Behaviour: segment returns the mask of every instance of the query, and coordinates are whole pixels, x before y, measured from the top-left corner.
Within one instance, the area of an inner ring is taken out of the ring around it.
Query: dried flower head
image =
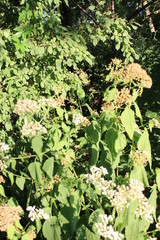
[[[47,132],[46,128],[42,126],[39,122],[34,122],[30,121],[32,122],[25,123],[23,126],[21,131],[22,135],[27,136],[32,135],[30,136],[35,136],[41,133],[42,134],[46,134]]]
[[[119,91],[118,92],[115,97],[113,103],[115,107],[115,108],[119,108],[125,104],[126,105],[131,105],[133,102],[133,97],[130,93],[130,92],[128,88],[124,88]]]
[[[5,183],[5,180],[1,174],[0,177],[0,183]]]
[[[142,165],[146,166],[148,162],[149,156],[150,155],[146,152],[142,152],[138,150],[134,151],[131,151],[130,156],[131,160],[133,161],[133,165],[136,166]]]
[[[157,128],[160,128],[160,124],[158,120],[154,118],[151,120],[154,122],[154,126]]]
[[[86,72],[85,72],[81,69],[80,68],[77,72],[79,76],[79,77],[82,81],[84,85],[87,85],[91,82],[88,80],[88,76]]]
[[[14,225],[19,219],[20,221],[20,215],[22,212],[23,211],[21,207],[19,206],[13,206],[3,205],[1,206],[0,207],[0,231],[6,231],[7,229],[10,225]]]
[[[142,87],[147,88],[151,88],[152,84],[152,80],[151,78],[144,69],[142,69],[141,65],[137,63],[131,63],[126,66],[126,69],[121,68],[116,71],[114,71],[113,76],[118,79],[118,78],[122,79],[123,78],[125,83],[129,83],[129,82],[138,84]]]
[[[9,146],[2,142],[0,142],[0,153],[5,152],[3,151],[8,151],[9,150]]]
[[[28,232],[28,234],[29,238],[34,239],[36,238],[36,233],[32,230]]]
[[[26,100],[18,100],[16,104],[16,106],[13,112],[19,115],[32,114],[30,115],[37,114],[39,112],[40,108],[40,107],[37,103],[36,101],[28,99],[24,99]]]

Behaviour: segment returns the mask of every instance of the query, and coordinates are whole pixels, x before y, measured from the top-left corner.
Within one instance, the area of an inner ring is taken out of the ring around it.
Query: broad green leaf
[[[56,68],[58,71],[62,71],[62,66],[61,68],[62,60],[58,59],[56,61]]]
[[[160,190],[160,168],[157,168],[155,169],[156,173],[156,181],[158,189],[159,192]]]
[[[109,149],[113,157],[116,153],[116,149],[115,147],[116,141],[118,138],[118,130],[117,132],[114,128],[110,128],[105,134],[105,142],[106,142]]]
[[[118,135],[118,137],[115,142],[115,148],[116,152],[118,152],[122,150],[126,147],[127,143],[127,141],[125,135],[121,132],[119,130]]]
[[[56,110],[58,115],[62,120],[63,118],[64,110],[59,106],[57,106]]]
[[[53,50],[51,46],[49,46],[48,49],[48,53],[51,54],[52,54]]]
[[[43,165],[43,169],[50,178],[53,177],[54,163],[54,159],[55,158],[51,157],[45,161]]]
[[[41,220],[37,218],[36,221],[36,226],[37,234],[41,229],[42,227]]]
[[[89,5],[89,10],[93,11],[95,8],[94,4],[93,6],[92,4],[90,7]]]
[[[86,132],[88,136],[88,137],[92,143],[98,144],[100,140],[101,134],[101,130],[99,125],[98,122],[94,121],[92,121],[92,123],[86,128]]]
[[[61,184],[59,184],[58,190],[59,194],[58,195],[57,200],[65,205],[68,205],[67,196],[68,198],[68,188],[65,186]]]
[[[135,101],[134,103],[136,114],[136,116],[142,121],[143,120],[142,117],[140,110],[137,103]]]
[[[8,239],[12,240],[14,236],[15,230],[16,230],[14,225],[10,225],[7,229],[7,235]]]
[[[122,113],[120,119],[121,117],[121,121],[123,125],[131,140],[133,139],[133,137],[135,126],[135,116],[133,110],[132,110],[127,106],[123,112]]]
[[[109,102],[113,100],[115,96],[118,91],[116,88],[111,89],[107,88],[104,93],[104,100],[107,102]]]
[[[86,240],[99,240],[100,239],[100,235],[96,233],[92,232],[87,228],[86,229]]]
[[[6,197],[4,189],[2,185],[0,185],[0,195],[4,197]]]
[[[8,175],[11,182],[11,185],[13,185],[14,181],[14,176],[12,172],[8,172]]]
[[[151,147],[149,137],[148,131],[146,130],[145,130],[140,137],[137,145],[138,146],[138,150],[140,150],[142,152],[146,152],[148,155],[148,160],[151,168],[152,165],[151,156]]]
[[[78,222],[81,205],[81,195],[79,190],[78,190],[74,192],[68,197],[68,206],[64,205],[61,209],[59,213],[59,214],[58,218],[66,238],[67,239],[72,238],[73,235],[75,230],[76,230],[76,226],[77,222]]]
[[[23,177],[17,177],[16,179],[16,183],[19,188],[23,191],[25,182],[25,178]]]
[[[59,141],[54,147],[54,150],[57,151],[61,150],[66,144],[66,141],[65,140],[61,140],[63,141]]]
[[[42,177],[41,164],[38,162],[35,162],[31,163],[28,167],[29,172],[31,176],[33,179],[34,180],[38,182],[39,183],[43,182],[42,181]]]
[[[54,217],[51,217],[44,222],[42,230],[44,237],[48,240],[59,240],[63,239],[61,237],[61,230],[57,220],[57,217],[53,216]]]
[[[155,212],[154,211],[154,215],[153,213],[155,219],[156,221],[156,216],[157,202],[157,186],[155,183],[152,187],[152,192],[148,200],[148,203],[153,207]]]
[[[95,165],[98,160],[99,154],[99,148],[96,144],[92,144],[90,150],[90,160],[89,165],[91,166]]]
[[[42,150],[43,144],[42,137],[40,135],[35,137],[32,139],[32,147],[33,149],[36,153],[42,162]]]
[[[130,175],[130,179],[135,179],[143,183],[145,187],[149,187],[149,184],[146,171],[143,165],[139,166],[137,166],[132,170]]]

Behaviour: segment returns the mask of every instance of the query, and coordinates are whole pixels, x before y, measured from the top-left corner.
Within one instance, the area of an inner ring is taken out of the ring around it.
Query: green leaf
[[[134,103],[136,114],[136,116],[142,121],[143,120],[142,117],[140,110],[137,103],[135,101]]]
[[[120,119],[121,117],[121,121],[123,125],[131,140],[132,140],[134,132],[135,126],[135,116],[133,110],[132,110],[127,106],[123,112],[122,113]]]
[[[7,229],[7,235],[8,239],[12,240],[14,236],[15,230],[16,230],[14,225],[10,225]]]
[[[37,184],[38,182],[37,187],[38,189],[39,184],[42,183],[42,177],[41,164],[38,162],[35,162],[31,163],[28,167],[28,169],[30,174],[34,181],[35,180]]]
[[[148,160],[151,168],[152,164],[151,157],[151,147],[149,137],[148,131],[146,130],[145,130],[140,137],[138,141],[137,147],[138,145],[138,150],[140,150],[142,152],[146,152],[148,155]]]
[[[56,61],[56,68],[59,72],[60,71],[62,70],[61,63],[62,65],[62,60],[58,59]]]
[[[152,187],[152,192],[148,200],[148,202],[154,209],[154,217],[156,221],[156,216],[157,202],[157,186],[155,183]]]
[[[70,239],[73,235],[76,228],[76,224],[77,224],[79,217],[79,215],[81,207],[81,194],[79,190],[78,190],[69,195],[68,198],[68,204],[62,207],[59,213],[59,214],[58,218],[66,238],[66,239]]]
[[[125,135],[121,132],[119,130],[118,135],[118,137],[115,142],[115,148],[116,152],[118,152],[122,150],[126,147],[127,143],[127,141]]]
[[[104,93],[104,100],[107,102],[109,102],[113,100],[115,96],[118,91],[116,88],[110,89],[108,87]]]
[[[126,239],[129,240],[134,240],[138,239],[139,229],[139,225],[138,220],[137,220],[133,218],[130,222],[128,226],[126,228],[126,233],[125,231]]]
[[[159,192],[160,190],[160,168],[157,168],[155,169],[156,173],[156,181],[158,189]]]
[[[96,144],[92,144],[90,150],[90,163],[89,161],[90,166],[91,166],[95,165],[98,160],[99,154],[99,148]]]
[[[149,187],[149,184],[146,171],[143,165],[139,166],[137,166],[132,170],[130,175],[130,179],[136,179],[143,183],[145,185],[143,186]]]
[[[14,181],[14,176],[12,172],[8,172],[8,176],[11,182],[11,185],[13,185]]]
[[[93,11],[95,8],[94,4],[93,6],[92,4],[90,7],[89,5],[89,10]]]
[[[45,161],[43,165],[43,169],[51,179],[52,175],[53,177],[54,163],[54,159],[55,158],[51,157]]]
[[[53,50],[51,46],[49,46],[48,49],[48,53],[51,54],[52,54]]]
[[[100,235],[96,233],[92,232],[87,228],[86,229],[86,240],[99,240],[100,239]]]
[[[40,135],[35,137],[32,139],[32,147],[33,149],[36,153],[42,162],[42,150],[43,144],[42,137]]]
[[[94,121],[92,121],[92,123],[86,128],[86,132],[88,136],[88,137],[91,141],[93,143],[98,144],[100,140],[101,134],[101,130],[99,125],[98,122]]]
[[[0,195],[4,197],[6,197],[4,189],[2,185],[0,185]]]
[[[25,182],[25,178],[23,177],[17,177],[16,179],[16,183],[19,188],[23,191]]]
[[[41,220],[37,218],[36,220],[36,224],[37,234],[41,229],[42,227]]]
[[[54,217],[51,217],[44,222],[42,230],[44,237],[48,240],[59,240],[63,239],[61,237],[61,230],[59,225],[58,224],[57,217],[53,216]]]

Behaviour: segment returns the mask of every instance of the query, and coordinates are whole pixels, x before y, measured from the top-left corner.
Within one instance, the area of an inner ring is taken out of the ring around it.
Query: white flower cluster
[[[115,190],[112,189],[116,186],[112,181],[108,181],[103,178],[102,175],[104,176],[104,175],[108,174],[107,168],[106,170],[103,166],[102,168],[102,166],[99,168],[95,166],[92,166],[90,170],[91,172],[91,174],[87,174],[85,175],[87,183],[91,183],[99,189],[102,193],[104,195],[107,197],[112,199],[113,195],[114,197]]]
[[[157,240],[157,238],[155,237],[148,236],[147,240]]]
[[[152,215],[154,212],[154,208],[149,204],[148,203],[147,199],[144,195],[143,193],[144,187],[143,183],[142,183],[135,179],[131,179],[129,182],[129,186],[123,186],[125,185],[119,186],[118,185],[117,190],[114,195],[113,199],[110,199],[111,203],[116,209],[119,213],[120,212],[126,207],[129,207],[130,203],[136,201],[134,200],[138,200],[138,206],[135,212],[136,217],[140,217],[144,216],[147,222],[152,223],[153,221],[153,219]]]
[[[72,121],[76,126],[81,124],[81,125],[85,126],[89,125],[88,126],[90,125],[90,121],[85,117],[80,114],[74,113],[73,116]]]
[[[43,106],[44,105],[50,106],[48,107],[56,108],[58,106],[58,102],[57,104],[56,100],[49,98],[50,99],[42,98],[37,101]]]
[[[7,166],[4,161],[0,159],[0,171],[2,171],[7,168]]]
[[[44,127],[38,122],[31,122],[33,121],[29,122],[28,124],[28,122],[24,124],[21,131],[22,135],[27,136],[32,135],[30,136],[35,136],[40,133],[45,134],[47,133],[47,129]]]
[[[99,235],[103,237],[108,239],[109,240],[122,240],[124,237],[125,236],[117,231],[114,231],[113,226],[110,224],[108,223],[113,222],[113,217],[111,215],[107,216],[106,214],[101,214],[99,215],[100,221],[94,224],[94,226],[96,229]]]
[[[39,112],[40,108],[40,107],[35,100],[26,99],[24,100],[18,100],[16,104],[16,106],[14,110],[14,114],[15,113],[19,115],[22,115],[27,114],[27,113],[32,115]]]
[[[136,201],[134,200],[138,200],[138,206],[135,212],[135,215],[140,218],[144,216],[144,217],[149,223],[153,223],[153,219],[152,215],[154,212],[154,208],[149,204],[148,203],[147,199],[144,195],[143,192],[144,188],[143,183],[142,183],[135,179],[131,179],[129,182],[129,186],[122,185],[120,186],[116,186],[112,181],[108,181],[103,178],[102,175],[106,175],[107,174],[107,170],[106,169],[102,167],[98,168],[96,167],[92,167],[91,170],[91,174],[89,174],[85,175],[87,180],[87,183],[92,183],[97,189],[101,191],[102,195],[105,195],[110,201],[112,206],[115,207],[116,211],[120,213],[121,212],[126,208],[130,207],[130,203]]]
[[[0,153],[5,152],[3,151],[8,151],[9,150],[9,146],[2,142],[0,142]]]
[[[158,231],[160,231],[160,215],[157,220],[156,229]]]
[[[41,106],[46,105],[49,107],[56,108],[58,106],[64,106],[65,104],[64,100],[66,100],[62,97],[64,96],[58,96],[58,97],[54,99],[52,98],[42,98],[38,100],[38,101]]]
[[[29,215],[28,216],[31,220],[32,221],[36,220],[37,219],[45,219],[45,220],[49,218],[49,215],[48,214],[43,212],[43,209],[38,209],[34,207],[36,206],[30,206],[25,210],[29,211]]]

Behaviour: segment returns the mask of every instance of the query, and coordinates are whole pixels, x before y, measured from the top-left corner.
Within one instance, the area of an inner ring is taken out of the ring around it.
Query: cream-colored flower
[[[22,212],[23,211],[21,207],[19,206],[15,206],[1,205],[0,208],[0,231],[7,231],[7,229],[10,225],[14,225],[16,222],[16,221],[20,220],[20,215]]]

